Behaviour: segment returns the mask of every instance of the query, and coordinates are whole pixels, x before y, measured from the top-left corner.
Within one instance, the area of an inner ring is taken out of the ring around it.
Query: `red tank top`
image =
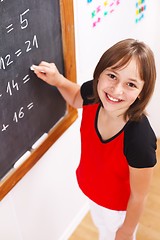
[[[77,179],[80,188],[86,196],[96,203],[104,207],[114,210],[126,210],[128,201],[130,195],[129,174],[129,168],[128,163],[124,154],[124,131],[123,129],[112,138],[106,141],[102,141],[98,132],[97,127],[97,119],[99,104],[92,104],[90,105],[84,105],[83,110],[81,126],[81,156],[80,163],[76,171]]]

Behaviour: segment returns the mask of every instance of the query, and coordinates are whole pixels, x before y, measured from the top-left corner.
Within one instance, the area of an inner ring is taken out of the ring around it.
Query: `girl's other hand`
[[[117,231],[116,234],[115,240],[134,240],[134,238],[133,234],[129,234],[124,231],[123,228],[120,227]]]

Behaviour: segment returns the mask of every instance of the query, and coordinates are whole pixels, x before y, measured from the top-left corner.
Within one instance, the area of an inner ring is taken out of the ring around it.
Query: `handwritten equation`
[[[13,119],[12,117],[13,122],[18,123],[21,119],[25,117],[26,111],[32,109],[34,105],[33,106],[33,102],[29,103],[27,106],[23,107],[19,107],[21,108],[16,112],[13,113]],[[6,131],[9,126],[9,124],[3,123],[2,126],[1,132],[2,130],[2,132]]]
[[[26,31],[30,24],[29,15],[31,9],[27,8],[21,13],[16,17],[12,19],[12,21],[5,23],[1,28],[3,32],[3,36],[8,40],[8,45],[9,45],[8,49],[12,51],[1,54],[3,53],[0,52],[0,73],[5,73],[11,71],[11,66],[15,67],[19,60],[19,67],[23,59],[24,55],[28,54],[30,52],[39,48],[39,45],[37,35],[33,33],[29,38],[24,41],[16,41],[22,45],[17,47],[17,44],[12,45],[12,42],[10,42],[10,38],[15,40],[15,36],[21,37],[17,35],[24,34],[20,31]],[[25,91],[24,87],[28,84],[30,80],[30,76],[28,72],[21,77],[19,77],[19,73],[17,71],[14,78],[3,80],[3,86],[0,82],[0,104],[7,97],[10,103],[13,101],[13,96],[22,90]],[[14,123],[18,124],[23,118],[27,117],[27,112],[31,110],[34,106],[34,103],[31,101],[24,106],[17,107],[14,112],[13,109],[6,109],[10,113],[8,119],[6,117],[1,124],[0,128],[3,133],[7,131]],[[0,3],[4,2],[7,0],[0,0]],[[8,73],[7,77],[11,75]],[[18,71],[18,68],[15,69]],[[11,105],[13,104],[8,104]]]
[[[93,28],[97,27],[106,17],[113,13],[114,13],[118,6],[121,2],[121,0],[102,0],[97,2],[97,0],[87,0],[88,7],[90,12],[91,20],[92,21],[91,23]]]
[[[32,50],[33,47],[38,48],[38,43],[36,34],[35,36],[34,34],[33,39],[29,40],[26,40],[24,43],[23,50],[21,49],[17,49],[14,54],[18,57],[22,54],[22,52],[26,53]],[[9,54],[6,54],[6,56],[0,57],[0,70],[4,69],[2,70],[4,70],[10,65],[14,63],[14,60],[13,62],[11,54],[7,53]]]

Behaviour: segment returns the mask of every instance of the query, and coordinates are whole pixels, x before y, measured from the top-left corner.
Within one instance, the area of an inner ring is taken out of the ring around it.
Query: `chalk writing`
[[[14,31],[13,25],[14,24],[11,24],[6,27],[7,33],[10,33],[13,29]]]
[[[24,118],[27,112],[28,109],[28,111],[31,110],[34,106],[33,102],[32,102],[30,103],[25,107],[23,107],[23,106],[19,108],[19,110],[13,113],[13,116],[12,121],[16,123],[17,123],[22,119]],[[1,128],[1,132],[5,132],[11,125],[11,124],[12,123],[8,124],[3,123]]]
[[[30,79],[29,75],[27,73],[27,75],[23,77],[23,82],[24,84],[28,82]]]
[[[29,23],[28,24],[28,19],[24,17],[26,16],[23,16],[29,12],[29,9],[28,9],[25,11],[21,14],[20,13],[20,17],[21,29],[23,29],[27,28]]]
[[[11,97],[13,93],[13,89],[16,89],[18,92],[19,88],[18,83],[13,80],[12,81],[7,83],[7,88],[6,93],[8,93]]]
[[[13,47],[11,53],[7,52],[9,53],[0,56],[0,70],[2,71],[6,70],[17,61],[16,59],[23,57],[24,54],[28,53],[34,49],[38,49],[39,47],[38,39],[36,34],[33,34],[31,38],[23,42],[21,42],[21,46],[18,46],[14,51]],[[29,74],[27,74],[22,77],[22,81],[18,81],[14,79],[8,80],[5,84],[4,82],[4,87],[2,91],[1,89],[0,96],[1,101],[5,95],[7,95],[11,97],[21,89],[23,85],[29,82],[30,78]],[[17,31],[17,29],[18,23],[20,28],[23,31],[29,27],[29,14],[30,10],[28,7],[26,10],[19,14],[19,18],[14,18],[15,20],[19,19],[19,22],[11,22],[7,24],[4,28],[4,33],[8,34],[9,35]],[[8,118],[8,121],[6,118],[6,123],[2,123],[1,128],[1,132],[6,132],[12,124],[12,121],[16,123],[17,123],[26,116],[26,110],[31,110],[34,106],[33,101],[26,106],[27,107],[21,106],[18,111],[14,111],[12,118],[12,119]],[[5,0],[0,0],[1,3]],[[18,74],[15,75],[18,76]],[[9,108],[8,111],[10,111]]]
[[[28,110],[32,109],[34,105],[33,106],[33,102],[27,105]]]
[[[19,120],[19,119],[23,118],[25,114],[24,113],[23,109],[25,108],[23,107],[21,107],[18,113],[16,112],[14,113],[13,122],[14,120],[17,124]]]
[[[6,129],[10,126],[8,125],[3,124],[2,127],[2,132],[8,130]]]
[[[39,47],[38,44],[37,36],[35,35],[34,35],[32,40],[28,40],[24,42],[24,47],[26,47],[22,50],[23,47],[15,51],[15,54],[18,58],[22,53],[22,51],[26,52],[26,53],[32,50],[33,47],[37,48]],[[15,62],[12,59],[12,58],[11,54],[7,54],[6,56],[2,57],[0,57],[0,70],[4,70],[10,65]]]
[[[12,81],[8,81],[6,86],[5,87],[6,91],[5,92],[11,96],[13,95],[13,91],[19,91],[22,86],[19,81],[19,83],[17,82],[14,81],[16,80],[10,80]],[[30,81],[30,77],[28,74],[26,75],[22,78],[22,84],[25,84],[29,82]],[[3,94],[1,93],[0,93],[0,97],[4,96],[4,92]]]
[[[24,30],[25,29],[29,26],[29,22],[28,15],[30,10],[28,9],[26,10],[19,15],[19,22],[20,26],[19,24],[20,29]],[[15,28],[13,27],[18,25],[15,21],[13,24],[13,22],[11,23],[5,27],[6,31],[7,34],[12,33]]]

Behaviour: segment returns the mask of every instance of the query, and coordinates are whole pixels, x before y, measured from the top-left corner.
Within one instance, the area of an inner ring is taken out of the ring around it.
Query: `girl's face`
[[[137,64],[135,59],[132,59],[126,66],[120,69],[114,69],[113,71],[112,67],[105,69],[100,75],[98,81],[97,89],[99,96],[104,108],[107,112],[112,112],[118,115],[124,114],[129,107],[130,107],[140,94],[142,90],[144,83],[144,82],[140,77]]]

